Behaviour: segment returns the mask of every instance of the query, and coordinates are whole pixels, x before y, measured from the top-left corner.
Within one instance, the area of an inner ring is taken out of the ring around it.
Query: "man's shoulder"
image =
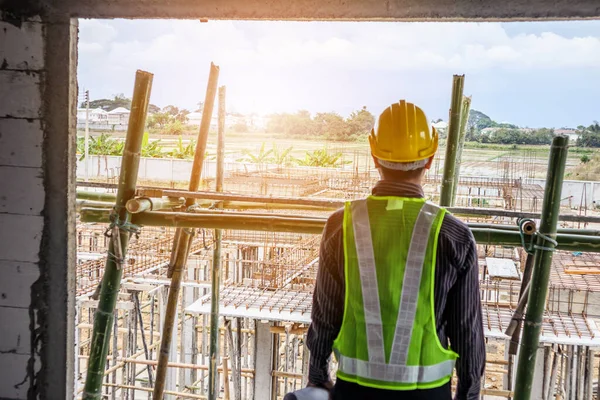
[[[466,244],[470,244],[473,237],[471,231],[466,223],[450,213],[446,212],[440,231],[440,235],[453,241],[464,242]]]
[[[341,232],[343,224],[344,214],[344,208],[340,208],[334,212],[328,217],[327,222],[324,233],[331,235],[337,232]]]

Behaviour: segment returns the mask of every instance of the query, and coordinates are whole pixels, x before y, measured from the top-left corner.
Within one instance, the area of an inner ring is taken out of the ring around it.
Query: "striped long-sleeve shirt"
[[[439,234],[434,287],[434,304],[438,335],[442,344],[449,342],[453,350],[459,354],[456,365],[458,383],[456,399],[479,399],[480,383],[485,364],[485,348],[479,292],[479,281],[478,260],[474,238],[466,225],[450,214],[446,214]],[[309,382],[319,386],[329,379],[328,365],[333,343],[339,332],[342,324],[345,294],[343,238],[342,226],[344,210],[337,211],[329,217],[322,236],[318,274],[313,298],[312,321],[308,334],[307,342],[310,352]],[[424,197],[422,187],[416,184],[386,181],[377,182],[371,193],[376,196]]]

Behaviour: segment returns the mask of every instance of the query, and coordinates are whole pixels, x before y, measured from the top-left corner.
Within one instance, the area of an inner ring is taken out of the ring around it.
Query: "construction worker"
[[[425,172],[430,168],[438,146],[438,133],[429,124],[423,111],[413,104],[403,100],[386,108],[379,117],[369,137],[372,156],[381,177],[367,199],[352,201],[328,218],[321,242],[319,268],[313,300],[312,319],[307,342],[310,352],[309,387],[320,387],[330,390],[332,399],[350,400],[355,399],[451,399],[451,379],[455,366],[458,379],[455,399],[478,399],[485,360],[485,347],[482,323],[476,244],[467,226],[442,208],[425,200],[422,185]],[[337,360],[337,379],[334,386],[330,377],[328,367],[332,350]]]

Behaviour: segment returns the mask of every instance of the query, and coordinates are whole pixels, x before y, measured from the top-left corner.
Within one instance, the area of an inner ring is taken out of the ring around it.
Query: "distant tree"
[[[90,101],[90,108],[92,109],[96,108],[100,108],[106,111],[110,111],[119,107],[123,107],[127,109],[131,109],[131,99],[127,98],[122,93],[114,95],[113,99],[99,99]],[[85,103],[81,103],[81,107],[85,107]]]
[[[350,136],[356,139],[362,136],[366,136],[370,132],[374,125],[375,121],[375,117],[369,112],[365,106],[360,110],[352,112],[346,121],[349,131]]]
[[[517,125],[506,123],[499,123],[493,120],[485,114],[477,110],[471,109],[469,114],[469,118],[467,124],[467,129],[474,129],[480,131],[486,128],[496,127],[501,128],[512,129],[516,129],[519,127]]]
[[[173,105],[168,105],[162,108],[164,109],[160,110],[164,113],[166,113],[174,117],[178,115],[179,113],[179,108]]]
[[[153,114],[156,113],[160,112],[160,108],[157,106],[153,104],[149,104],[149,108],[148,109],[149,113]]]
[[[175,117],[176,120],[179,121],[184,124],[187,122],[187,115],[190,114],[190,111],[186,109],[181,109]]]
[[[201,113],[203,112],[204,104],[204,103],[205,102],[201,101],[197,103],[198,108],[193,112]]]
[[[336,140],[349,140],[351,133],[349,127],[343,117],[336,113],[330,112],[328,113],[317,113],[314,120],[317,131],[323,137]]]
[[[150,128],[157,128],[155,127],[161,128],[165,127],[173,118],[170,114],[163,112],[158,112],[154,114],[147,118],[147,127]]]
[[[576,144],[581,147],[600,147],[600,125],[598,121],[594,121],[594,123],[587,127],[582,126],[578,126],[577,131],[579,134]]]

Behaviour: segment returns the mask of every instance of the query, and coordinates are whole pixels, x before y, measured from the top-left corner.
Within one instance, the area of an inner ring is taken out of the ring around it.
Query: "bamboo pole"
[[[147,211],[154,211],[168,209],[172,209],[179,208],[185,204],[185,199],[181,198],[166,197],[160,198],[141,197],[132,199],[127,202],[126,207],[129,212],[133,214],[142,212]]]
[[[558,238],[556,231],[560,209],[560,202],[562,185],[568,149],[568,138],[564,136],[558,136],[553,139],[549,159],[547,180],[542,211],[542,215],[535,253],[535,258],[528,303],[524,324],[524,328],[517,372],[517,378],[515,386],[515,400],[530,400],[535,362],[547,294],[550,275],[550,270],[553,252],[556,246],[554,240]]]
[[[440,197],[440,206],[448,207],[453,203],[452,199],[455,191],[454,186],[456,171],[457,159],[459,147],[462,103],[464,83],[464,75],[453,75],[452,96],[446,145],[446,152],[444,162],[444,166]]]
[[[183,190],[165,190],[158,188],[148,188],[137,190],[141,194],[153,197],[162,196],[191,198],[199,200],[214,200],[223,202],[224,208],[241,209],[245,207],[254,209],[259,208],[267,208],[288,209],[288,207],[276,207],[275,204],[280,205],[315,207],[315,209],[332,210],[338,209],[344,206],[345,202],[337,199],[280,197],[274,196],[249,195],[230,193],[221,193],[197,191],[192,192]],[[493,216],[519,219],[523,218],[540,219],[541,213],[506,210],[499,208],[448,207],[448,211],[456,215],[487,216]],[[600,223],[600,216],[563,214],[558,216],[560,221],[577,222]],[[258,206],[251,207],[249,203],[254,203]],[[293,210],[297,207],[289,207]],[[308,209],[302,207],[296,209]]]
[[[219,305],[221,274],[221,259],[222,237],[222,230],[218,228],[214,232],[214,240],[212,271],[211,300],[210,329],[209,366],[209,391],[208,396],[209,400],[216,400],[219,394],[218,383],[218,375],[216,370],[219,360]],[[226,116],[225,103],[226,90],[224,86],[219,89],[218,120],[217,161],[216,191],[220,193],[223,189],[224,171],[224,141],[225,119]]]
[[[144,226],[159,226],[185,228],[194,228],[282,232],[288,232],[314,234],[321,234],[327,218],[302,218],[279,215],[266,217],[262,216],[255,216],[249,213],[242,213],[198,214],[178,212],[145,212],[131,216],[133,223]],[[481,244],[512,246],[521,246],[521,238],[518,231],[507,229],[494,229],[470,228],[476,241]],[[558,234],[558,250],[573,251],[600,252],[600,237],[570,234]],[[108,222],[108,212],[103,209],[89,209],[83,208],[80,215],[82,222]]]
[[[106,260],[105,269],[101,285],[99,302],[95,314],[89,361],[83,395],[83,399],[99,399],[103,397],[101,390],[114,315],[114,310],[119,290],[122,272],[115,257],[108,256]],[[132,104],[122,161],[115,206],[115,210],[119,223],[128,223],[130,217],[125,208],[126,202],[134,196],[139,166],[139,161],[143,134],[152,84],[153,74],[138,70],[136,74]],[[119,235],[122,255],[125,256],[130,235],[129,230],[119,229]],[[114,246],[115,241],[111,240],[109,244],[109,255],[115,254],[116,250]]]
[[[191,231],[179,228],[176,234],[173,248],[175,255],[172,259],[173,263],[168,267],[172,274],[166,309],[157,368],[156,373],[156,381],[153,393],[153,399],[162,400],[166,382],[166,375],[175,317],[176,317],[179,292],[185,264],[188,256],[190,243],[193,238]],[[196,146],[189,185],[189,191],[198,191],[206,147],[214,104],[219,72],[219,68],[211,62],[208,84],[205,99],[203,113]],[[187,198],[185,203],[188,208],[194,204],[194,199]],[[143,212],[135,215],[143,215]]]
[[[462,158],[462,154],[466,137],[466,129],[468,122],[469,115],[471,103],[471,97],[463,96],[462,102],[459,135],[459,142],[457,151],[456,170],[453,179],[454,181],[452,187],[453,191],[451,201],[451,206],[454,206],[458,190],[458,186],[460,173],[461,162]]]
[[[76,195],[77,199],[88,200],[94,200],[96,201],[113,203],[117,200],[117,195],[113,193],[96,192],[83,190],[84,189],[76,189]]]

